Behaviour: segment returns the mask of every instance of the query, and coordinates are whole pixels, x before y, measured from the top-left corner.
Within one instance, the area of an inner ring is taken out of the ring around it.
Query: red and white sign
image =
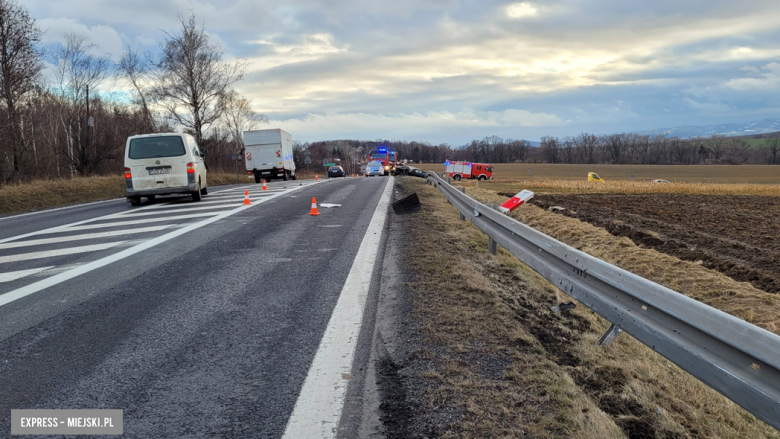
[[[529,200],[534,196],[534,192],[527,190],[523,190],[517,194],[499,207],[500,210],[505,213],[508,213],[515,209]]]
[[[251,153],[248,153],[247,151],[246,156],[246,160],[251,160]]]
[[[281,157],[281,151],[277,150],[276,152],[276,156],[279,157]]]

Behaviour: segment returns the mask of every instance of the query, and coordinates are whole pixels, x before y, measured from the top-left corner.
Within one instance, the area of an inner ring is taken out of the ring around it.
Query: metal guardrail
[[[462,220],[468,220],[489,236],[492,254],[497,243],[567,294],[613,324],[599,343],[608,344],[624,331],[774,428],[780,431],[780,336],[751,324],[573,248],[469,197],[446,182],[437,174],[429,173],[427,181],[437,187],[460,213]]]

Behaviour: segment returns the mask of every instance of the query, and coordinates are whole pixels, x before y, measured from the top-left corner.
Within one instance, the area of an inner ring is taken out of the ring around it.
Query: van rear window
[[[183,143],[181,137],[177,136],[162,136],[156,137],[139,138],[131,140],[128,155],[130,159],[142,159],[162,157],[172,157],[184,155],[186,151]]]

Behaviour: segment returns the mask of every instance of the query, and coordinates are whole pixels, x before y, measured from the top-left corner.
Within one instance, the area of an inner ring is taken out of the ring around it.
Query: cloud
[[[502,131],[516,137],[512,130],[520,126],[524,133],[565,135],[574,130],[605,132],[710,122],[707,117],[747,120],[776,111],[780,87],[776,65],[780,55],[780,32],[768,17],[776,12],[777,0],[732,0],[627,2],[623,0],[579,0],[462,2],[458,0],[291,0],[283,2],[272,0],[127,0],[118,3],[106,0],[24,0],[36,18],[49,28],[46,38],[57,38],[64,29],[84,32],[106,52],[119,55],[124,41],[153,52],[165,33],[179,28],[177,14],[195,13],[229,58],[240,55],[248,60],[248,72],[236,88],[252,100],[255,109],[314,136],[331,137],[337,132],[352,138],[348,126],[372,139],[386,132],[464,140]]]
[[[760,71],[756,69],[750,71],[760,73],[760,77],[744,78],[737,78],[729,80],[725,83],[725,87],[739,91],[763,91],[763,92],[780,90],[780,63],[775,62],[765,65]]]
[[[96,56],[108,55],[112,60],[117,61],[120,59],[123,51],[123,40],[119,33],[112,26],[101,25],[88,26],[80,23],[76,20],[72,18],[44,18],[37,21],[38,26],[45,32],[43,36],[43,43],[60,43],[64,42],[64,35],[71,32],[87,38],[89,42],[95,44],[92,54]]]
[[[477,128],[491,128],[552,127],[566,124],[563,120],[554,114],[536,113],[519,109],[509,109],[502,111],[478,111],[471,109],[464,109],[456,113],[450,112],[421,112],[386,114],[346,113],[308,114],[302,117],[283,120],[269,120],[270,125],[295,133],[300,140],[315,140],[321,137],[324,131],[334,138],[342,137],[369,136],[372,132],[393,138],[412,138],[437,131],[458,130]]]
[[[516,19],[527,17],[532,17],[538,15],[538,9],[533,4],[525,2],[521,2],[508,5],[505,10],[508,17]]]

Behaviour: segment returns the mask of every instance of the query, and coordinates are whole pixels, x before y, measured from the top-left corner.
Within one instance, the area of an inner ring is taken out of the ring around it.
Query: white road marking
[[[73,269],[17,289],[0,295],[0,306],[2,306],[50,287],[123,259],[136,254],[187,233],[238,213],[285,193],[279,193],[272,197],[264,198],[253,204],[239,207],[219,214],[215,216],[143,242],[139,244],[95,261],[84,264]],[[293,191],[306,186],[299,186],[289,190]]]
[[[0,264],[5,263],[52,257],[97,251],[107,249],[124,243],[124,241],[118,241],[120,242],[115,242],[76,247],[61,249],[27,253],[17,255],[5,256],[0,257]]]
[[[136,213],[136,211],[124,212],[111,215],[102,218],[105,219],[128,218],[141,216],[158,215],[163,215],[167,213],[174,213],[178,214],[191,211],[207,210],[231,208],[242,205],[238,201],[231,203],[218,205],[195,207],[173,208],[165,210],[156,210],[140,212]]]
[[[4,273],[0,273],[0,283],[14,281],[28,276],[34,274],[53,268],[55,266],[49,266],[47,267],[42,267],[33,269],[23,270],[12,272]]]
[[[88,230],[96,228],[104,228],[130,225],[143,224],[151,222],[158,222],[175,220],[197,218],[212,216],[219,214],[218,212],[204,212],[193,214],[172,216],[161,218],[148,218],[136,220],[122,221],[110,222],[84,225],[80,226],[64,226],[62,230],[58,230],[50,233],[62,232],[63,231]]]
[[[1,243],[32,236],[60,233],[73,231],[86,230],[141,224],[153,222],[159,222],[195,218],[218,215],[220,212],[207,212],[194,214],[173,216],[160,218],[148,218],[136,220],[101,223],[81,225],[70,225],[60,226],[31,233],[26,234],[0,241]],[[102,220],[104,218],[98,218]]]
[[[80,240],[94,239],[140,233],[156,232],[170,227],[174,225],[164,225],[148,227],[96,233],[75,235],[24,241],[20,241],[3,244],[0,244],[0,249],[6,249],[58,243]]]
[[[80,204],[51,209],[42,210],[38,211],[15,215],[0,218],[0,221],[10,219],[45,213],[70,209],[80,207],[110,202],[114,202],[119,201],[124,199],[122,198],[116,199],[112,199]]]
[[[356,345],[360,331],[367,297],[392,194],[392,180],[388,180],[339,297],[286,427],[283,439],[312,438],[331,438],[335,436],[342,410]]]
[[[28,233],[11,237],[0,239],[0,243],[12,241],[32,236],[60,231],[61,229],[91,223],[97,221],[108,219],[116,219],[118,214],[110,214],[99,217],[91,218],[60,226]],[[215,192],[215,194],[239,190],[244,190],[244,186],[239,188],[230,188]],[[153,206],[134,208],[124,212],[137,212]],[[88,204],[82,204],[82,205],[66,207],[57,209],[48,210],[47,212],[72,208],[73,207],[83,206]],[[13,217],[5,217],[8,218],[14,218],[24,215],[17,215]],[[95,204],[105,202],[104,200],[103,202],[87,203],[90,204]],[[157,219],[153,221],[161,221],[164,219]],[[31,214],[40,213],[38,212],[33,212]],[[216,211],[214,215],[218,214]]]

